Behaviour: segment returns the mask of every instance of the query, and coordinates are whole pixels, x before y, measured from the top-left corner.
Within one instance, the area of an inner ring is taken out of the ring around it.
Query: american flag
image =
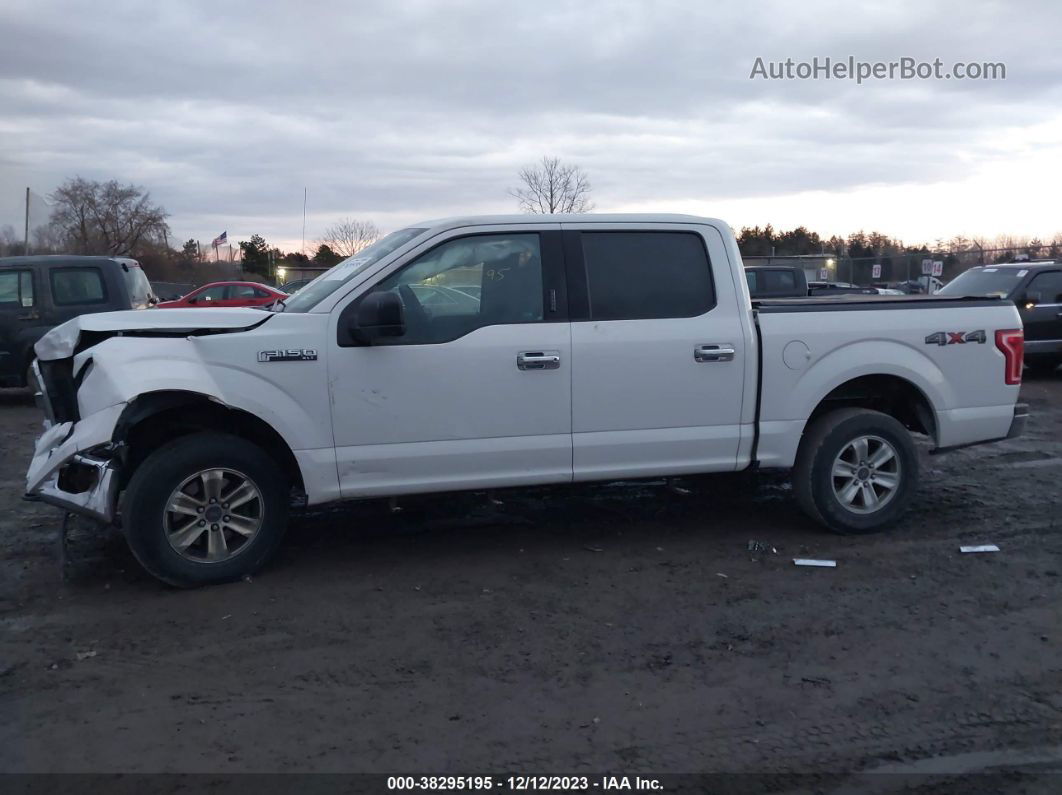
[[[221,234],[212,241],[212,246],[216,248],[220,245],[227,244],[227,231],[223,231]]]

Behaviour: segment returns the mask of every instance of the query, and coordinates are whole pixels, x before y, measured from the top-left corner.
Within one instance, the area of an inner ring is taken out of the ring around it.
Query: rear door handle
[[[541,370],[558,369],[560,366],[560,355],[559,351],[526,351],[517,354],[517,367],[521,370]]]
[[[729,344],[706,344],[695,347],[694,358],[698,363],[733,361],[736,352],[733,346]]]
[[[16,319],[21,320],[35,320],[39,319],[40,315],[35,312],[30,312],[25,314],[17,316]]]

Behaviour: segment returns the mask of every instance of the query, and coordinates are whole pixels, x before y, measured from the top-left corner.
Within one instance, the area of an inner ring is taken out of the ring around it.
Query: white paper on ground
[[[800,566],[827,567],[836,567],[838,563],[834,560],[799,559],[793,559],[794,564]]]
[[[984,545],[960,546],[960,552],[965,553],[998,552],[1000,551],[998,546],[994,544],[988,544]]]

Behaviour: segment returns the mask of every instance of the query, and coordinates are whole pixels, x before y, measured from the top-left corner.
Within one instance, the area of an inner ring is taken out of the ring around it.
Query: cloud
[[[817,229],[845,232],[854,224],[908,237],[1011,231],[1051,235],[1059,226],[1043,187],[1062,176],[1057,126],[1062,117],[1062,55],[1054,39],[1062,24],[1062,8],[1048,1],[1023,4],[1021,15],[997,2],[746,3],[608,2],[508,4],[465,2],[178,3],[153,6],[112,1],[105,8],[39,1],[6,3],[0,18],[7,36],[0,57],[0,185],[0,223],[18,223],[21,184],[44,195],[69,175],[142,183],[170,212],[175,237],[208,239],[224,228],[237,240],[256,232],[291,246],[301,238],[303,186],[309,188],[308,238],[341,216],[367,217],[386,227],[453,213],[515,211],[508,192],[518,168],[549,152],[580,163],[591,177],[598,210],[641,208],[736,214],[734,225],[796,220]],[[749,80],[754,60],[845,58],[1000,62],[1008,67],[1005,81],[927,81]]]

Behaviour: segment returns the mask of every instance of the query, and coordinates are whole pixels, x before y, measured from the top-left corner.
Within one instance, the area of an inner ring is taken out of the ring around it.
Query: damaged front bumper
[[[119,460],[111,443],[114,429],[126,405],[122,403],[96,412],[75,422],[65,422],[48,427],[37,440],[34,455],[27,474],[26,489],[28,494],[36,496],[45,502],[108,524],[114,522],[117,493],[120,477]]]
[[[63,465],[54,473],[33,493],[44,502],[107,524],[114,522],[119,481],[119,472],[115,461],[96,458],[89,455],[75,454],[69,462]]]

